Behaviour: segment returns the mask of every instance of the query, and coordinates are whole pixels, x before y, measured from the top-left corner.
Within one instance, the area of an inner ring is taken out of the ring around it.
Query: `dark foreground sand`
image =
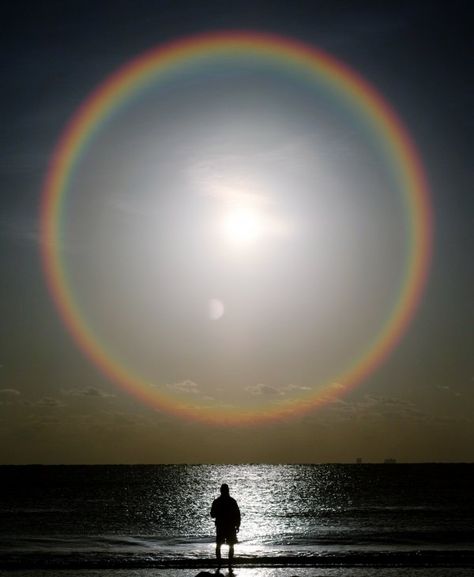
[[[235,572],[230,576],[226,570],[220,573],[221,577],[472,577],[473,573],[473,567],[416,567],[392,567],[388,568],[354,567],[323,568],[317,567],[260,567],[242,568],[236,567]],[[78,570],[64,569],[11,571],[0,569],[0,577],[197,577],[200,572],[192,569],[170,569],[156,568],[154,569],[102,569]],[[202,577],[217,576],[211,567]]]

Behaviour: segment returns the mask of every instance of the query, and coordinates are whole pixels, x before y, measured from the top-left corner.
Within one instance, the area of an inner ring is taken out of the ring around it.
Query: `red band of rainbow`
[[[298,41],[269,34],[245,32],[223,32],[206,34],[178,40],[151,50],[128,63],[108,78],[83,102],[65,129],[54,152],[44,184],[41,211],[42,258],[48,286],[64,323],[80,348],[106,376],[136,397],[159,410],[211,423],[224,424],[250,423],[284,418],[309,411],[339,396],[362,381],[383,362],[401,339],[417,308],[427,277],[431,254],[432,232],[432,214],[426,177],[418,153],[407,131],[390,106],[362,77],[328,54]],[[61,221],[63,205],[74,168],[93,135],[112,112],[152,81],[163,79],[174,70],[210,58],[236,58],[248,56],[299,72],[338,93],[349,102],[381,143],[397,177],[407,216],[409,252],[399,290],[398,298],[378,332],[359,357],[328,383],[300,398],[263,409],[246,410],[196,406],[179,402],[123,365],[94,334],[75,302],[73,291],[66,276],[61,247]]]

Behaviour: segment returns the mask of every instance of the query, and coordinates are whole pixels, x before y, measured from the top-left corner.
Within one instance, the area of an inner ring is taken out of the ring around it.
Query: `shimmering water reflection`
[[[256,546],[268,543],[286,545],[293,545],[302,534],[306,534],[310,526],[310,520],[318,516],[318,510],[323,516],[326,511],[336,508],[345,500],[340,490],[333,494],[338,488],[337,477],[327,468],[317,468],[300,466],[286,467],[263,465],[249,467],[245,466],[212,467],[211,484],[216,488],[224,478],[231,488],[231,492],[238,501],[242,512],[243,519],[240,539],[248,552],[255,551]]]
[[[319,575],[338,575],[327,571],[338,565],[350,566],[374,563],[380,567],[389,566],[402,555],[405,566],[448,566],[455,563],[460,568],[474,562],[474,465],[171,465],[165,466],[28,467],[2,467],[2,479],[5,489],[0,496],[0,565],[26,569],[31,566],[56,568],[68,563],[75,567],[128,569],[137,571],[142,567],[193,567],[213,567],[215,530],[210,514],[211,504],[223,482],[228,484],[241,509],[242,521],[236,553],[242,571],[263,577],[266,565],[272,568],[271,576],[280,565],[291,565],[301,573],[300,566],[315,565]]]

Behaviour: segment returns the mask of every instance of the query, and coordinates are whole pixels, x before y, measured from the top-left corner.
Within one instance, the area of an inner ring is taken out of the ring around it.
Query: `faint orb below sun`
[[[223,316],[224,312],[224,306],[222,302],[218,299],[210,299],[208,303],[208,312],[210,320],[219,320]]]

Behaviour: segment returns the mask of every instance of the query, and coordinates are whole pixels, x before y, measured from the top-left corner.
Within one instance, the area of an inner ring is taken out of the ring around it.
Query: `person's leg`
[[[218,570],[220,569],[221,565],[221,545],[222,544],[218,543],[216,545],[216,556],[218,564]]]
[[[229,544],[229,557],[228,561],[229,569],[233,568],[232,567],[233,560],[234,554],[234,546],[233,544]]]

